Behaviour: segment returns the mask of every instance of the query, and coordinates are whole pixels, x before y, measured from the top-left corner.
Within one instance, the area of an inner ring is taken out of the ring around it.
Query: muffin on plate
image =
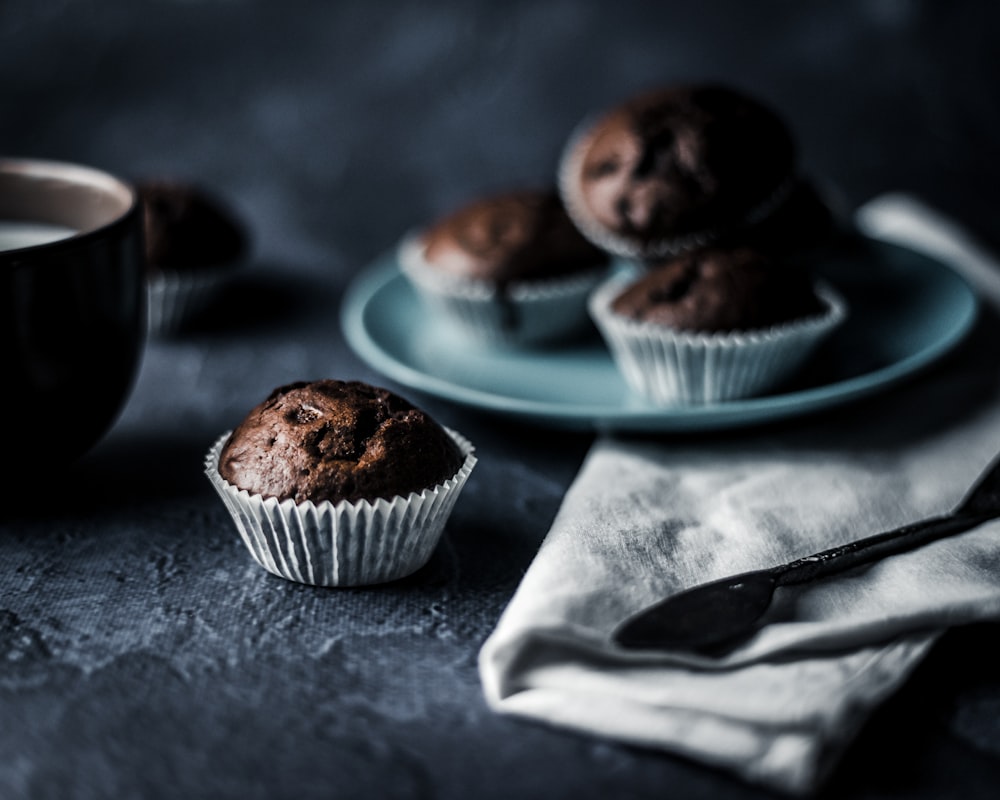
[[[739,231],[735,236],[721,239],[720,244],[751,246],[774,256],[801,263],[823,258],[850,230],[849,214],[830,189],[818,186],[816,182],[801,176],[793,185],[783,201],[767,216],[755,224]]]
[[[326,379],[296,382],[275,389],[230,432],[219,438],[206,456],[205,472],[225,503],[252,557],[268,571],[293,581],[324,586],[354,586],[390,581],[411,574],[426,563],[436,546],[456,500],[476,461],[470,441],[443,427],[409,401],[387,390],[361,382]]]
[[[249,238],[245,228],[233,212],[216,197],[200,186],[173,179],[147,179],[136,182],[136,187],[143,210],[143,227],[148,284],[149,330],[152,335],[166,335],[178,331],[186,321],[205,307],[211,297],[232,275],[235,269],[245,261],[249,247]]]
[[[398,249],[401,269],[429,309],[478,342],[511,345],[531,345],[570,337],[588,325],[587,296],[606,274],[610,256],[584,238],[569,219],[555,190],[522,189],[496,193],[475,199],[404,240]]]
[[[845,303],[832,288],[813,279],[808,271],[748,247],[704,248],[669,258],[643,272],[618,275],[608,280],[591,298],[590,310],[628,387],[660,405],[692,405],[747,398],[772,389],[794,373],[814,350],[845,318]]]
[[[767,106],[731,87],[711,83],[663,87],[634,97],[580,126],[565,148],[559,167],[559,186],[567,211],[580,230],[597,245],[619,256],[642,259],[656,259],[706,245],[766,217],[788,193],[796,176],[796,148],[791,132],[782,119]]]

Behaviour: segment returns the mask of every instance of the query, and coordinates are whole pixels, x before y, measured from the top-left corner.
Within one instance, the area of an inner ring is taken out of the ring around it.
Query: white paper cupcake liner
[[[296,582],[329,587],[360,586],[387,582],[410,575],[430,560],[457,499],[477,460],[471,443],[456,432],[446,429],[463,453],[464,461],[457,473],[447,481],[418,493],[373,501],[301,503],[248,493],[227,482],[218,472],[219,455],[230,433],[220,436],[205,457],[205,472],[232,516],[243,541],[254,560],[271,573]]]
[[[560,159],[557,181],[563,204],[572,221],[584,236],[601,249],[623,258],[643,260],[662,259],[710,245],[742,228],[751,226],[765,219],[779,207],[790,194],[796,183],[795,175],[790,175],[766,198],[747,213],[739,225],[711,228],[645,243],[613,232],[593,218],[581,195],[576,178],[580,173],[584,149],[583,145],[596,121],[588,119],[581,123],[570,137]]]
[[[826,308],[826,313],[759,331],[713,334],[674,330],[653,323],[636,321],[615,313],[609,306],[630,279],[625,275],[608,280],[591,296],[590,311],[624,380],[632,390],[659,405],[668,406],[702,404],[747,398],[764,393],[789,377],[800,368],[817,346],[844,321],[847,311],[844,300],[833,288],[822,282],[816,284],[815,291]]]
[[[589,325],[587,302],[591,292],[607,275],[607,269],[590,270],[576,275],[533,282],[511,283],[503,293],[489,282],[465,279],[440,273],[424,261],[422,248],[416,236],[407,236],[398,247],[398,259],[401,270],[429,310],[475,341],[492,345],[519,346],[550,342],[570,336],[583,330]]]
[[[232,277],[233,266],[205,268],[197,271],[159,271],[148,278],[148,331],[151,336],[165,336],[176,332],[187,321],[206,307],[214,294]]]

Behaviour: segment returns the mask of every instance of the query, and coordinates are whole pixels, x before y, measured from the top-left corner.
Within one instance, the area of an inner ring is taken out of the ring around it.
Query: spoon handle
[[[777,569],[775,576],[777,585],[795,584],[826,576],[900,552],[920,546],[933,540],[966,530],[994,517],[996,513],[957,513],[929,518],[799,559]]]

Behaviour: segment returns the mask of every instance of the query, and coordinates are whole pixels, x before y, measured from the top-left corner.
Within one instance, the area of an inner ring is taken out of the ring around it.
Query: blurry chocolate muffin
[[[246,233],[231,211],[201,187],[177,181],[159,180],[145,180],[137,183],[138,194],[143,207],[146,260],[151,270],[197,270],[209,265],[222,265],[235,263],[243,256],[247,243]]]
[[[480,198],[460,208],[431,225],[421,236],[424,262],[431,268],[456,277],[490,282],[500,287],[517,282],[536,281],[604,268],[609,256],[584,238],[569,219],[556,192],[522,190]]]
[[[681,254],[652,267],[615,298],[610,307],[615,313],[640,321],[650,322],[681,330],[716,332],[756,330],[821,313],[825,309],[815,292],[810,274],[803,269],[785,264],[749,247],[740,247],[735,249],[708,248]]]
[[[587,124],[570,139],[560,165],[560,189],[569,214],[582,231],[599,246],[620,255],[632,257],[660,257],[707,244],[766,216],[780,202],[796,175],[796,147],[786,123],[769,107],[731,87],[711,84],[669,86],[633,97]]]
[[[207,304],[211,297],[232,275],[234,268],[245,262],[249,248],[249,238],[246,228],[231,209],[204,188],[178,180],[148,179],[135,182],[143,212],[145,248],[149,288],[149,329],[153,335],[172,334]]]
[[[587,324],[586,297],[603,277],[610,263],[609,255],[588,241],[569,219],[555,189],[522,189],[493,194],[473,200],[404,240],[399,251],[400,266],[430,313],[454,325],[473,340],[495,344],[535,344],[574,334]]]
[[[748,247],[730,249],[716,247],[681,253],[636,275],[617,275],[600,287],[591,298],[590,311],[626,383],[633,390],[662,406],[703,404],[747,398],[771,390],[795,372],[823,340],[843,321],[846,309],[837,291],[814,279],[807,270]]]
[[[824,251],[835,245],[850,230],[846,215],[821,193],[814,182],[805,178],[796,181],[783,201],[768,215],[757,223],[737,231],[735,235],[721,240],[725,244],[733,246],[749,246],[774,256],[797,260],[808,259],[822,255]]]

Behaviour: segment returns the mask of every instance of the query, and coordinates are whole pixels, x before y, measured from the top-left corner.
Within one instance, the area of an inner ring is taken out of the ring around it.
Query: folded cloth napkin
[[[684,755],[792,795],[818,790],[871,710],[903,683],[945,627],[1000,617],[1000,520],[797,590],[780,590],[765,620],[769,623],[737,650],[716,658],[622,650],[610,641],[611,632],[624,618],[675,591],[746,570],[775,565],[952,509],[1000,449],[1000,379],[994,349],[1000,327],[994,306],[1000,303],[1000,268],[958,228],[910,197],[895,195],[875,199],[857,212],[857,223],[865,233],[944,259],[967,277],[984,299],[976,326],[960,348],[932,370],[864,404],[779,427],[675,439],[603,435],[595,442],[527,573],[480,654],[480,674],[488,703],[499,712]]]

